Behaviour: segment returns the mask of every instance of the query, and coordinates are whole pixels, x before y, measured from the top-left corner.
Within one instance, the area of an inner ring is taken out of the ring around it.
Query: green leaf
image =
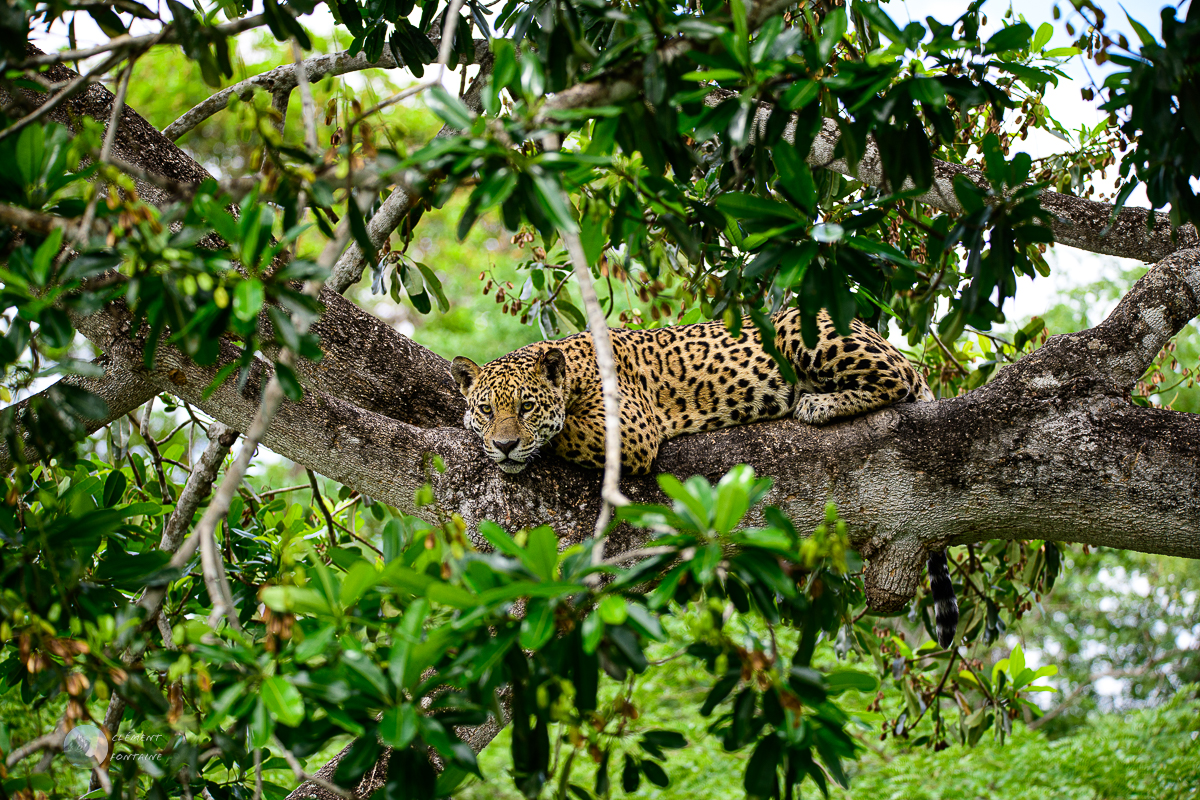
[[[234,315],[240,320],[247,323],[256,319],[262,308],[265,298],[265,288],[259,279],[249,278],[239,281],[234,288]]]
[[[260,695],[252,713],[249,728],[249,741],[252,747],[265,747],[270,743],[274,729],[274,723],[267,711],[264,697]]]
[[[428,90],[425,100],[427,107],[444,121],[453,127],[462,130],[470,128],[473,118],[471,111],[456,97],[452,95],[441,85],[436,85]]]
[[[293,402],[299,402],[303,396],[303,389],[301,384],[294,371],[287,365],[277,361],[275,364],[275,371],[284,394],[287,399]]]
[[[368,264],[373,265],[378,263],[378,257],[376,249],[370,238],[365,220],[359,207],[356,197],[352,195],[347,203],[347,211],[349,218],[349,225],[352,236],[361,249]]]
[[[64,348],[70,345],[74,337],[75,331],[68,316],[62,309],[51,306],[43,309],[38,318],[40,328],[38,336],[48,346],[52,348]]]
[[[400,706],[388,709],[381,718],[378,730],[380,737],[384,743],[396,749],[403,749],[411,743],[417,733],[419,716],[414,705],[407,703]]]
[[[1126,10],[1126,16],[1131,25],[1134,29],[1142,45],[1147,46],[1155,44],[1156,40],[1146,27],[1136,20],[1131,17]]]
[[[722,81],[739,80],[745,77],[741,72],[730,69],[722,69],[718,68],[704,71],[695,71],[686,73],[680,77],[681,80],[688,81]]]
[[[646,732],[642,736],[643,739],[657,747],[668,749],[682,749],[688,746],[688,741],[684,735],[675,731],[667,730],[651,730]]]
[[[541,202],[541,207],[555,227],[560,231],[578,232],[578,226],[568,204],[564,191],[554,180],[544,173],[538,172],[531,175],[535,193]],[[526,61],[535,60],[527,57]]]
[[[40,176],[44,152],[45,130],[40,124],[27,125],[19,135],[15,148],[16,166],[21,179],[24,185],[29,186],[35,184]]]
[[[115,506],[120,500],[124,493],[128,483],[124,474],[119,470],[114,469],[107,477],[104,485],[103,498],[104,505],[110,507]]]
[[[1004,28],[989,39],[985,47],[985,53],[990,54],[1014,50],[1024,50],[1028,45],[1034,29],[1025,22],[1020,22],[1014,25]]]
[[[1038,28],[1034,36],[1031,46],[1031,50],[1042,50],[1050,40],[1053,34],[1053,26],[1048,22],[1043,22]]]
[[[709,523],[709,514],[704,503],[673,475],[666,473],[660,473],[657,478],[658,482],[664,493],[678,502],[677,513],[686,514],[698,530],[707,530]]]
[[[419,673],[411,667],[410,662],[415,647],[420,641],[424,624],[430,610],[429,600],[422,598],[413,601],[405,612],[401,622],[395,632],[395,638],[389,658],[388,670],[393,685],[398,689],[409,688],[419,677]]]
[[[54,262],[62,243],[64,232],[62,228],[55,228],[38,247],[33,260],[31,272],[34,282],[41,287],[48,284],[51,278]]]
[[[631,794],[637,790],[640,783],[640,772],[637,767],[637,762],[627,753],[624,758],[624,765],[622,771],[622,788],[627,794]]]
[[[428,289],[432,291],[437,301],[438,308],[443,313],[450,311],[450,305],[440,281],[434,272],[427,266],[419,262],[414,262],[421,274],[424,280],[424,286]]]
[[[775,200],[744,193],[729,192],[716,197],[715,204],[718,209],[738,219],[779,219],[804,222],[804,218],[790,206]]]
[[[279,675],[270,677],[263,681],[261,689],[262,700],[274,719],[287,726],[294,727],[300,724],[305,715],[304,703],[299,691]]]
[[[656,762],[648,759],[641,762],[641,771],[652,784],[664,788],[670,786],[670,781],[668,776],[661,766]]]
[[[779,146],[774,149],[773,156],[780,179],[778,188],[795,201],[810,215],[814,215],[818,198],[815,183],[810,168],[794,147]]]
[[[519,641],[521,647],[527,650],[538,650],[548,642],[553,635],[555,630],[553,610],[548,602],[542,599],[537,599],[528,603],[525,618],[521,621]]]
[[[754,797],[776,797],[778,784],[777,769],[782,753],[782,743],[777,735],[770,735],[763,738],[756,747],[747,764],[743,784],[747,795]]]
[[[1019,641],[1012,649],[1009,659],[1009,666],[1008,671],[1010,675],[1014,677],[1020,674],[1025,668],[1025,658]]]
[[[804,80],[792,84],[783,94],[780,100],[781,105],[789,111],[799,111],[819,96],[821,89],[821,83],[810,80]]]
[[[945,90],[941,82],[935,78],[915,78],[908,82],[909,92],[915,101],[927,104],[934,108],[943,108],[947,102]]]
[[[617,595],[609,595],[602,600],[597,608],[597,612],[602,620],[608,625],[619,625],[624,623],[628,617],[628,606],[625,598]]]
[[[342,662],[346,667],[358,691],[373,690],[367,693],[379,699],[387,699],[390,695],[388,685],[380,668],[365,654],[355,650],[345,650],[342,654]]]
[[[878,677],[872,674],[856,670],[838,670],[825,675],[825,682],[829,695],[837,695],[849,690],[855,690],[865,693],[873,693],[877,691],[880,685]]]
[[[527,545],[524,551],[525,558],[522,559],[530,570],[538,577],[546,581],[552,581],[556,578],[558,554],[558,539],[553,530],[548,526],[540,526],[529,532]]]
[[[261,601],[274,611],[290,611],[303,614],[329,615],[333,612],[329,603],[320,592],[312,588],[291,586],[277,586],[264,587],[259,594]]]

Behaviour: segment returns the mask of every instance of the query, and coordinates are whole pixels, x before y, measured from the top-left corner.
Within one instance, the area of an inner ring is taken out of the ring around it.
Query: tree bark
[[[993,382],[961,398],[899,406],[821,428],[784,420],[683,437],[666,444],[659,455],[658,471],[716,478],[738,463],[748,463],[777,482],[766,502],[779,506],[803,528],[820,524],[825,502],[834,501],[851,528],[851,542],[869,558],[867,581],[872,608],[892,610],[912,597],[927,550],[988,539],[1048,538],[1200,558],[1200,417],[1130,404],[1130,389],[1164,344],[1200,311],[1200,252],[1183,251],[1162,262],[1143,278],[1102,325],[1086,332],[1052,337],[1041,350],[1002,371]],[[599,507],[599,474],[547,455],[514,477],[501,472],[484,457],[474,435],[460,427],[420,427],[366,409],[319,390],[308,390],[300,403],[285,402],[263,442],[280,454],[411,514],[429,514],[413,505],[413,492],[428,479],[442,507],[459,512],[472,530],[486,518],[512,529],[550,523],[568,543],[590,535]],[[199,367],[171,348],[162,348],[155,370],[142,368],[140,340],[128,334],[128,312],[117,304],[79,322],[79,329],[121,366],[155,386],[194,404],[233,429],[245,429],[272,368],[260,360],[241,393],[228,381],[206,400],[200,395],[220,366]],[[621,488],[635,503],[664,500],[653,477],[625,476]],[[408,374],[416,393],[445,386],[445,373]],[[626,530],[613,538],[612,553],[641,543],[638,534]],[[440,455],[448,467],[444,474],[426,472],[427,453]],[[221,360],[236,359],[236,348],[226,344]]]

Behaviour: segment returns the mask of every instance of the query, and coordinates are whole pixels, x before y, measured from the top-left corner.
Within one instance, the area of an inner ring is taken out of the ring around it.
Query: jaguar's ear
[[[482,369],[477,364],[465,357],[459,356],[454,359],[452,363],[451,372],[463,395],[466,397]]]
[[[557,388],[561,388],[565,384],[567,367],[565,356],[561,350],[551,347],[543,351],[538,360],[537,367],[549,382]]]

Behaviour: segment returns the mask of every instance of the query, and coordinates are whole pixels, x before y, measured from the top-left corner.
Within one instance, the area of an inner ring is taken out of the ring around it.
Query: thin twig
[[[592,566],[600,565],[604,560],[604,536],[614,508],[628,504],[628,499],[622,494],[619,484],[621,465],[621,400],[614,359],[612,338],[596,293],[589,264],[577,228],[571,227],[559,231],[564,241],[580,291],[591,334],[600,381],[605,421],[605,464],[601,492],[601,508],[596,523],[594,534],[597,540],[592,551]],[[547,150],[558,149],[560,145],[557,134],[550,134],[545,139]],[[564,191],[563,201],[569,209],[570,201]]]
[[[337,528],[343,531],[382,557],[383,551],[367,539],[361,535],[341,524],[335,521],[334,524]]]
[[[278,494],[289,493],[291,492],[310,488],[310,484],[302,484],[293,486],[270,490],[261,493],[255,496],[261,501],[264,498],[268,498]]]
[[[333,548],[337,546],[337,539],[334,527],[334,522],[327,507],[323,496],[320,490],[315,474],[312,469],[306,469],[313,495],[313,504],[318,506],[326,521],[330,544]]]
[[[59,729],[52,732],[36,738],[15,749],[7,755],[5,762],[6,767],[10,769],[22,760],[32,755],[47,749],[54,751],[61,750],[66,731]]]
[[[173,429],[168,434],[163,437],[156,439],[156,443],[160,446],[167,444],[175,434],[177,434],[184,427],[191,424],[191,420],[185,420]]]
[[[442,32],[440,43],[436,77],[394,94],[362,112],[349,123],[348,130],[352,129],[365,119],[398,102],[441,84],[448,69],[448,63],[453,44],[455,28],[464,0],[452,0],[446,12],[446,25]]]
[[[89,48],[38,54],[16,64],[8,65],[13,69],[23,69],[51,65],[68,61],[81,61],[115,49],[144,50],[156,44],[166,44],[180,41],[173,24],[156,33],[135,37],[124,35],[113,38],[104,44]],[[266,17],[262,15],[255,15],[212,27],[210,33],[222,36],[231,36],[267,24]]]
[[[407,216],[423,197],[422,193],[406,186],[397,186],[387,197],[367,224],[368,236],[375,247],[381,247],[395,229]],[[343,294],[362,278],[365,262],[364,252],[357,242],[352,242],[333,268],[328,285],[337,293]],[[477,114],[481,109],[481,93],[483,85],[494,66],[494,59],[488,58],[481,62],[479,71],[462,100],[469,109]],[[452,135],[457,131],[447,124],[440,129],[435,138]]]
[[[951,672],[958,654],[957,650],[952,650],[947,665],[946,669],[940,681],[933,694],[930,704],[923,709],[915,720],[907,725],[908,730],[914,729],[918,723],[933,704],[938,702],[938,698]]]
[[[162,499],[169,501],[173,500],[163,465],[163,460],[156,441],[149,433],[149,421],[154,402],[153,396],[143,407],[143,415],[140,424],[131,412],[128,416],[134,423],[138,425],[139,431],[147,448],[150,452],[151,458],[160,483]]]
[[[421,93],[435,86],[440,85],[440,80],[429,80],[415,85],[392,95],[367,109],[351,120],[348,127],[353,128],[365,119],[403,100]]]
[[[970,373],[958,360],[951,351],[942,341],[935,332],[931,328],[930,334],[939,347],[950,361],[953,363],[961,375],[966,376]]]
[[[292,52],[295,63],[295,74],[298,88],[301,99],[301,113],[305,136],[305,144],[310,153],[318,153],[318,143],[316,125],[316,114],[315,103],[304,64],[303,56],[299,44],[293,38],[292,45]]]
[[[99,157],[99,163],[107,163],[110,157],[125,105],[126,97],[136,57],[131,56],[118,80],[117,92],[112,103],[112,110]],[[77,249],[87,244],[95,217],[95,212],[101,193],[101,187],[96,185],[86,207],[84,215],[76,234],[75,245]]]
[[[607,558],[600,562],[605,565],[616,565],[632,560],[645,558],[677,552],[677,548],[665,546],[652,547],[630,550],[613,557]]]

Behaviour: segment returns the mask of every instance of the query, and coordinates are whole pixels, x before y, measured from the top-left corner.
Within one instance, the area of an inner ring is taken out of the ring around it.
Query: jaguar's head
[[[539,450],[562,429],[565,419],[566,358],[561,350],[549,347],[536,352],[517,352],[481,367],[465,357],[456,357],[452,364],[452,373],[468,403],[463,423],[482,438],[484,451],[505,472],[518,473]]]

